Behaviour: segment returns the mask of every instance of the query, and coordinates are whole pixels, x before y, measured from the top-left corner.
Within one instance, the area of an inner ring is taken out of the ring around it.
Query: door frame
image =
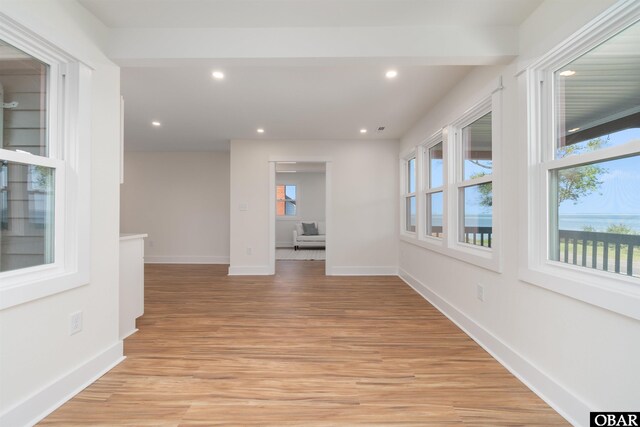
[[[332,243],[332,238],[331,238],[333,222],[331,192],[332,182],[332,159],[323,157],[270,156],[269,161],[269,175],[268,179],[269,183],[269,206],[268,210],[269,214],[269,274],[275,275],[276,225],[276,163],[281,162],[293,162],[304,163],[309,162],[325,164],[325,225],[326,229],[325,248],[326,253],[325,268],[325,275],[332,275],[333,260],[331,247]]]

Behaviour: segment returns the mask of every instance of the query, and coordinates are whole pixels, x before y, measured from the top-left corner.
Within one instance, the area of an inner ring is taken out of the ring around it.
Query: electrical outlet
[[[246,254],[248,255],[252,255],[252,249],[251,247],[247,247],[246,250]]]
[[[478,283],[476,289],[477,299],[481,301],[484,301],[484,287],[483,285]]]
[[[73,335],[82,331],[83,321],[83,315],[82,311],[78,311],[71,314],[70,315],[70,326],[69,335]]]

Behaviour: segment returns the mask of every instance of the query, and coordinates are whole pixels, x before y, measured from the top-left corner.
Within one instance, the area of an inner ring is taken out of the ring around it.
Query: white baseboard
[[[270,266],[230,266],[229,269],[228,275],[272,275]]]
[[[590,409],[588,405],[526,359],[490,332],[479,325],[459,310],[435,293],[427,286],[401,268],[398,276],[415,290],[461,329],[523,383],[570,423],[575,426],[588,426]]]
[[[341,266],[335,267],[335,266],[331,268],[330,275],[341,276],[398,276],[398,270],[396,266]]]
[[[113,345],[75,369],[51,383],[21,402],[6,411],[0,415],[0,425],[9,427],[16,426],[33,426],[65,403],[118,364],[124,359],[123,352],[123,342],[119,341]]]
[[[145,258],[145,263],[150,264],[229,264],[229,256],[147,256]]]

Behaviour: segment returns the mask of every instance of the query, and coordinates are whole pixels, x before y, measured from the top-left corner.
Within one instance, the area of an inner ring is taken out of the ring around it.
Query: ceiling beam
[[[423,65],[493,65],[507,62],[518,54],[518,27],[459,27],[366,27],[334,28],[215,28],[195,29],[173,28],[116,28],[110,30],[109,56],[122,65],[129,65],[139,60],[196,59],[262,59],[285,58],[299,59],[312,58],[418,58]]]

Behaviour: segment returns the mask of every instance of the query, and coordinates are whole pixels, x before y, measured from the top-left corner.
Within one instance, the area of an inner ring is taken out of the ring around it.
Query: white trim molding
[[[33,426],[102,376],[124,360],[123,351],[123,342],[120,340],[73,370],[67,373],[9,409],[0,415],[0,426]]]
[[[590,406],[565,387],[525,358],[496,336],[447,301],[406,271],[400,268],[399,277],[457,326],[532,391],[569,422],[573,425],[588,427]]]

